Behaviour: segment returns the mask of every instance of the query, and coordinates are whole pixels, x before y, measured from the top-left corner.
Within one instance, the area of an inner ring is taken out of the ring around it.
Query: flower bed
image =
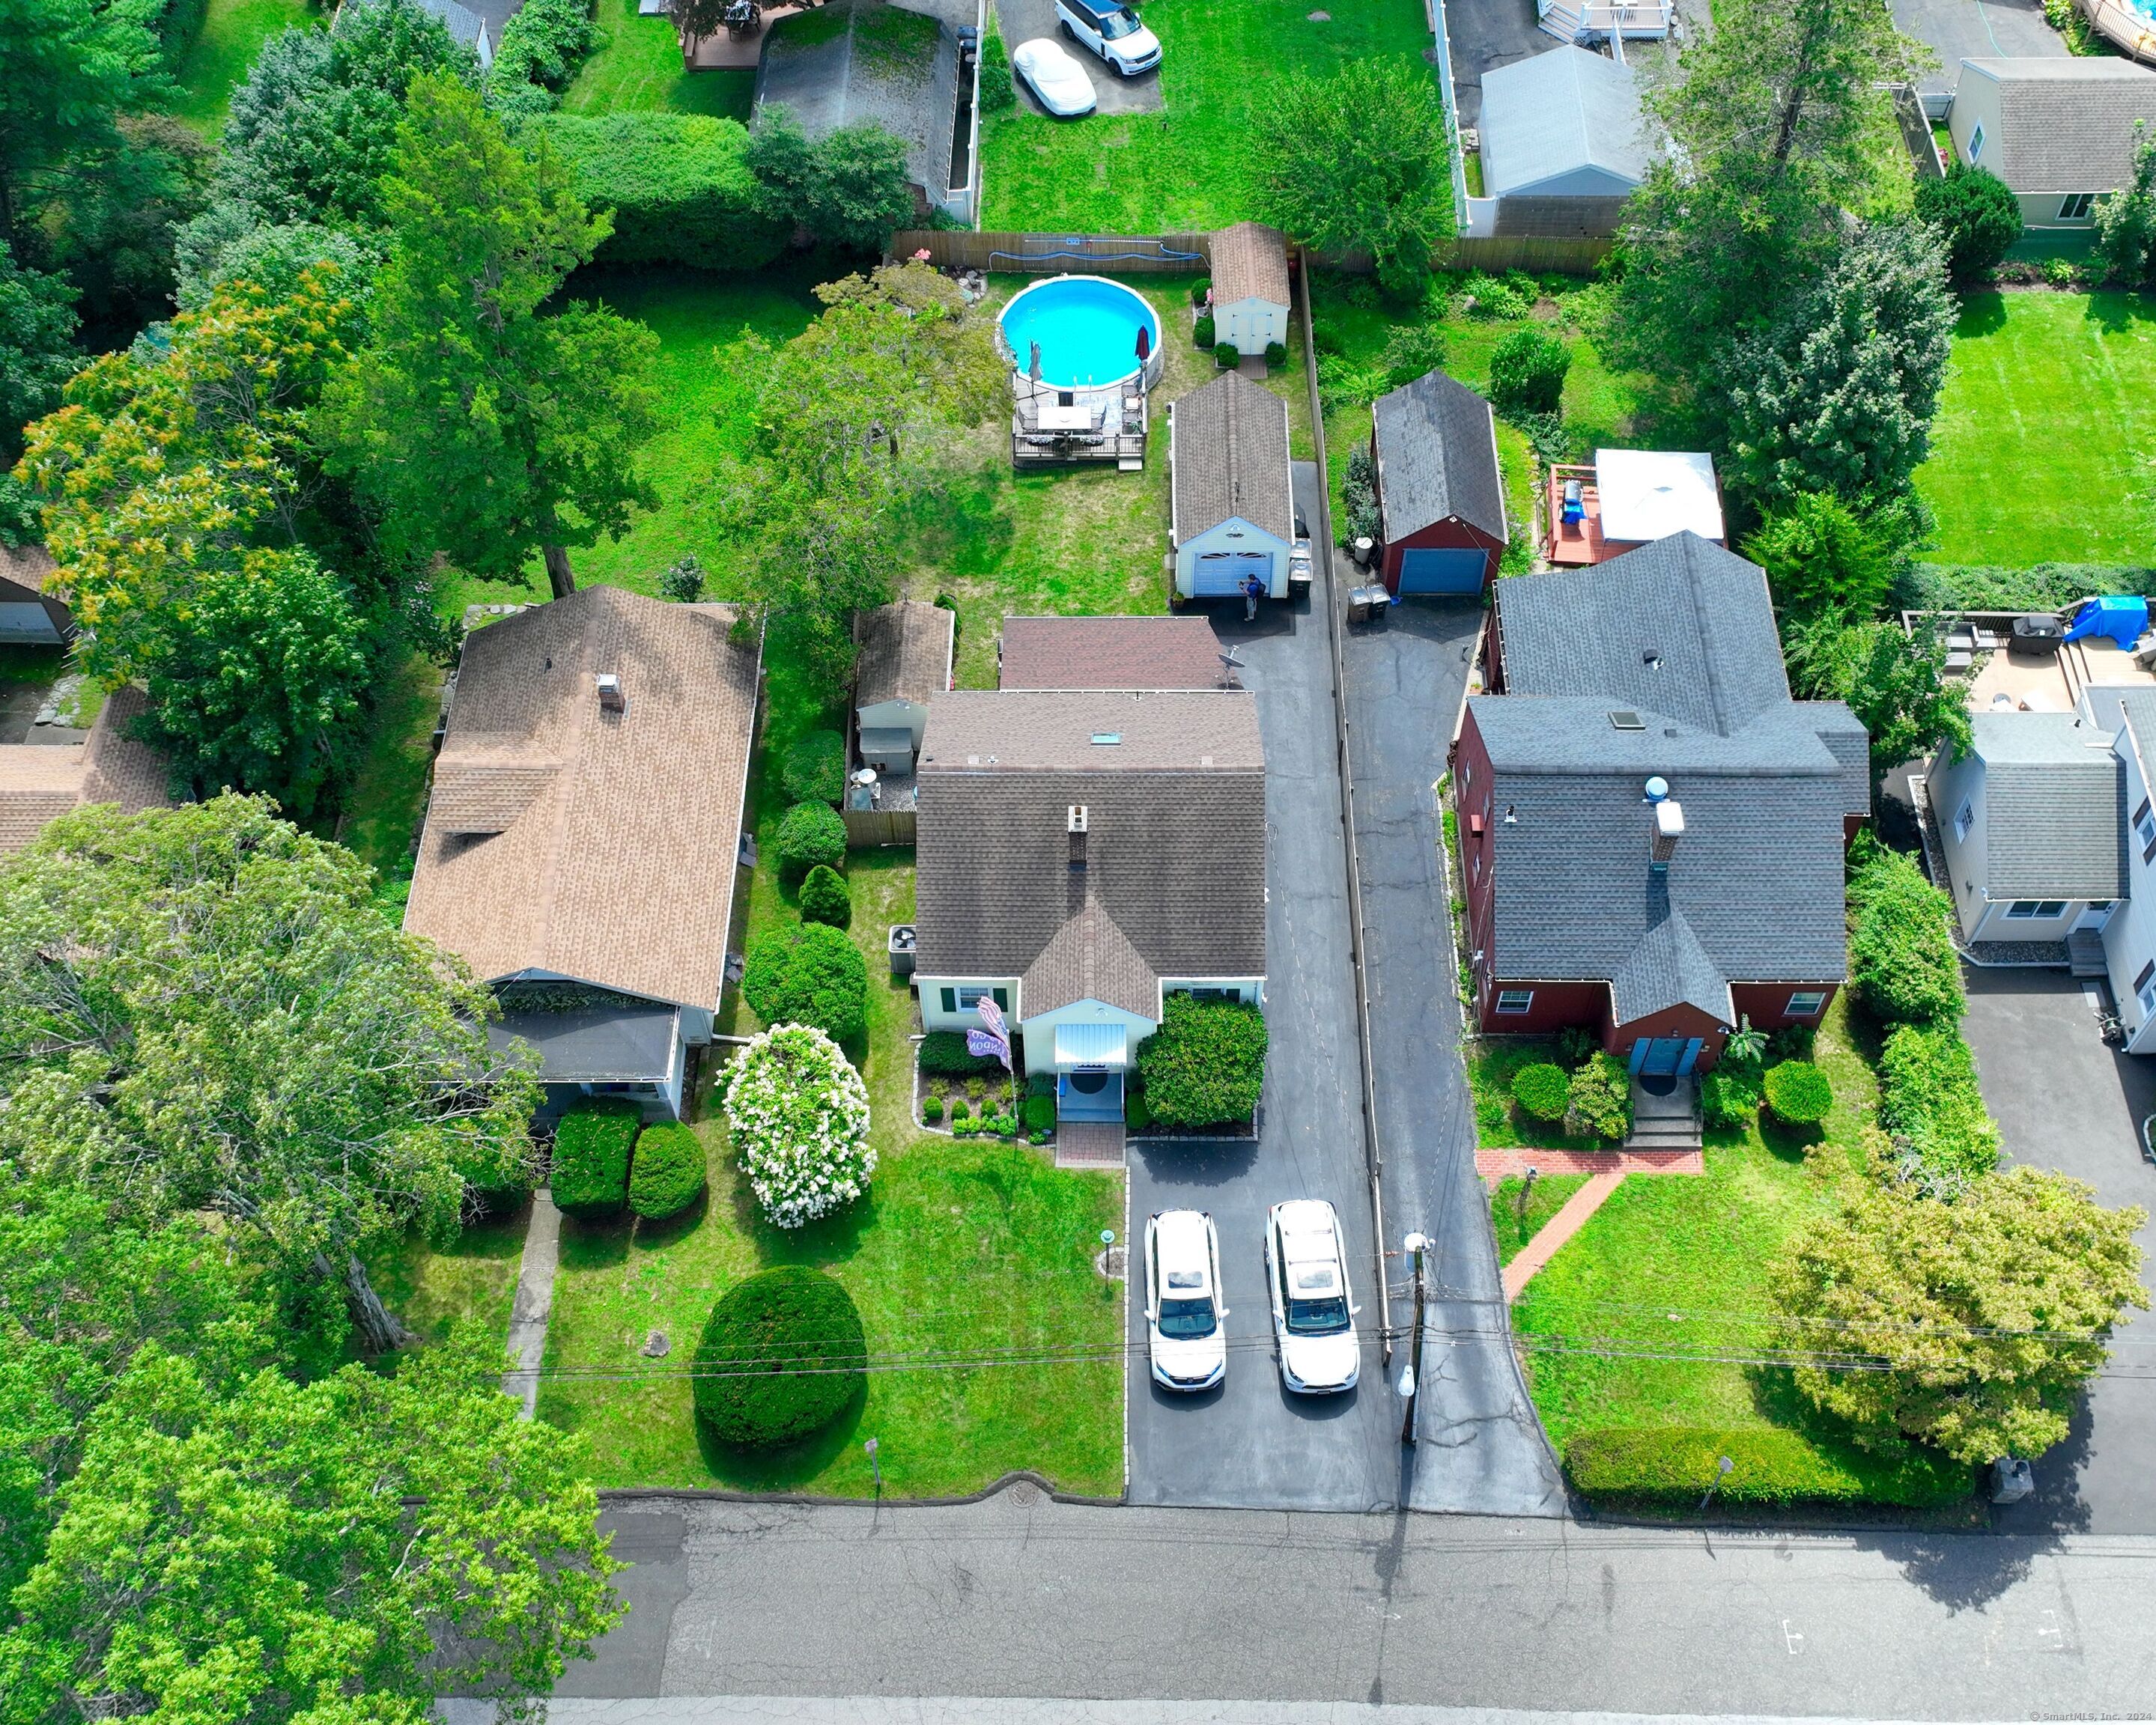
[[[924,1130],[959,1138],[1025,1139],[1036,1145],[1053,1143],[1053,1126],[1027,1133],[1021,1126],[1022,1111],[1028,1097],[999,1067],[990,1060],[988,1071],[962,1072],[932,1069],[937,1065],[953,1063],[937,1061],[924,1043],[916,1045],[913,1101],[915,1122]]]

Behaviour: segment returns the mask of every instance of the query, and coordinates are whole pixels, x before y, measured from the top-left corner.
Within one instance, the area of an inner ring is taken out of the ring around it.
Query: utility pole
[[[1407,1404],[1401,1434],[1401,1443],[1412,1446],[1416,1441],[1416,1424],[1421,1377],[1422,1349],[1424,1326],[1424,1253],[1430,1242],[1421,1232],[1413,1232],[1404,1240],[1404,1249],[1412,1255],[1414,1269],[1414,1302],[1409,1359],[1400,1382],[1400,1392]]]

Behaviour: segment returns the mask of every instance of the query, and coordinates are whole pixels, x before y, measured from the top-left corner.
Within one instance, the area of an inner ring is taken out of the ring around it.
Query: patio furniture
[[[2062,644],[2065,629],[2059,618],[2051,613],[2025,614],[2015,619],[2012,627],[2012,648],[2018,652],[2035,657],[2056,656]]]

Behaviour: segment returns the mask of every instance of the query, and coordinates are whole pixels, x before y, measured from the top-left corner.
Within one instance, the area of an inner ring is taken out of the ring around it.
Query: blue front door
[[[1486,563],[1486,553],[1475,548],[1420,548],[1406,550],[1401,556],[1399,595],[1471,595],[1481,591]]]
[[[1632,1068],[1636,1075],[1645,1077],[1672,1076],[1688,1067],[1687,1052],[1696,1051],[1697,1045],[1682,1037],[1671,1038],[1640,1039],[1635,1042]]]

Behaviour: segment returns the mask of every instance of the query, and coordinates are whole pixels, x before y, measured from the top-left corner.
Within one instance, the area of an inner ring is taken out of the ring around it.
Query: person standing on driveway
[[[1258,600],[1265,595],[1265,588],[1255,574],[1246,576],[1243,589],[1245,600],[1245,622],[1254,622],[1257,613]]]

